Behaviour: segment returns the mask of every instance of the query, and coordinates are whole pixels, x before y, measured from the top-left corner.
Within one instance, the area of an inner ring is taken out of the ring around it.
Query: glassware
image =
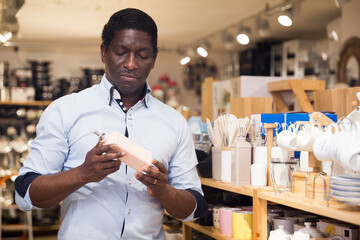
[[[298,158],[293,158],[293,157],[289,159],[291,160],[285,161],[281,161],[280,159],[276,158],[271,158],[270,163],[270,174],[273,188],[276,193],[279,193],[292,192],[292,186],[293,174],[292,174],[296,169],[298,165]]]

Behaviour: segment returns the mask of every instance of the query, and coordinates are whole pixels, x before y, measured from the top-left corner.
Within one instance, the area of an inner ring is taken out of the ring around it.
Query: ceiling
[[[25,3],[17,13],[19,31],[16,37],[12,40],[12,44],[20,44],[37,45],[49,44],[98,45],[100,41],[100,36],[103,26],[115,11],[129,7],[139,8],[152,16],[158,25],[159,33],[159,44],[160,50],[173,49],[180,47],[189,47],[206,38],[210,41],[214,50],[226,50],[221,41],[221,32],[226,28],[234,35],[238,29],[238,25],[242,20],[244,25],[249,26],[252,30],[251,38],[257,41],[264,39],[317,38],[326,37],[326,24],[340,16],[340,9],[336,7],[334,0],[304,0],[299,4],[300,9],[293,19],[293,26],[289,28],[282,27],[276,22],[277,15],[269,16],[270,31],[260,36],[255,28],[255,15],[264,12],[266,3],[272,8],[281,4],[284,0],[146,0],[65,0],[25,0]],[[239,44],[234,44],[232,48],[240,48]]]

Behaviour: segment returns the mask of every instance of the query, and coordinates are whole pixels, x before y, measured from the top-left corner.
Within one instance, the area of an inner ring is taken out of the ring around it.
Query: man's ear
[[[100,49],[101,47],[100,51],[101,49],[101,59],[103,63],[105,63],[106,53],[107,53],[106,48],[104,44],[101,44]]]

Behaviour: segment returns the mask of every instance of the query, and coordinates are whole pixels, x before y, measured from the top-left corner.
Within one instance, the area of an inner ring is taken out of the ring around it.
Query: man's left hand
[[[166,186],[168,183],[168,172],[164,165],[160,162],[153,158],[152,163],[155,166],[149,165],[149,166],[142,169],[142,172],[137,172],[135,175],[137,179],[145,185],[147,186],[147,191],[149,195],[155,197],[159,197],[164,194],[165,194],[166,190]]]

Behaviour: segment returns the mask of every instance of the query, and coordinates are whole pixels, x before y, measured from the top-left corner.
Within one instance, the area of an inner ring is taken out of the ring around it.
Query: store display
[[[219,225],[220,233],[226,236],[233,236],[233,228],[232,221],[233,217],[232,215],[234,211],[241,210],[240,208],[233,208],[227,207],[223,207],[219,209]]]
[[[271,231],[270,230],[270,235],[268,240],[290,240],[291,238],[290,239],[290,234],[286,231],[283,225],[279,225],[278,229]]]
[[[296,217],[275,217],[273,218],[273,222],[274,228],[275,230],[280,228],[280,226],[283,226],[284,231],[285,231],[290,234],[293,234],[294,232],[294,224],[298,222],[298,218]]]
[[[246,140],[241,131],[240,135],[238,135],[236,140],[232,143],[231,150],[231,170],[232,168],[231,177],[231,182],[237,186],[246,185],[250,184],[250,175],[251,169],[250,171],[251,161],[251,152],[252,148],[251,144]]]
[[[334,239],[349,240],[358,240],[359,236],[359,226],[357,226],[350,224],[344,223],[336,220],[328,219],[321,219],[317,224],[317,229],[326,237],[330,237]]]
[[[252,235],[253,219],[253,215],[252,211],[246,211],[238,210],[232,212],[232,226],[233,238],[237,239],[248,240],[252,240]]]
[[[299,230],[301,232],[305,234],[310,234],[308,235],[312,238],[321,238],[323,237],[321,233],[317,229],[312,227],[311,224],[311,222],[306,222],[304,223],[305,227]]]
[[[251,185],[255,187],[262,187],[267,186],[267,169],[266,165],[257,163],[255,163],[251,165]]]
[[[221,174],[222,170],[221,165],[222,167],[221,160],[221,147],[212,147],[212,151],[211,149],[212,155],[212,178],[217,181],[220,181],[221,179]]]
[[[232,169],[231,148],[231,147],[222,147],[221,150],[221,176],[220,178],[222,182],[231,183],[231,179],[232,173],[234,170],[235,169]]]
[[[284,161],[280,161],[277,159],[271,159],[270,162],[270,174],[273,188],[276,193],[292,192],[292,188],[293,174],[296,170],[298,165],[298,159],[294,157]]]
[[[360,175],[358,174],[352,174],[350,175],[332,176],[330,180],[330,196],[336,199],[341,202],[352,204],[360,206]]]

